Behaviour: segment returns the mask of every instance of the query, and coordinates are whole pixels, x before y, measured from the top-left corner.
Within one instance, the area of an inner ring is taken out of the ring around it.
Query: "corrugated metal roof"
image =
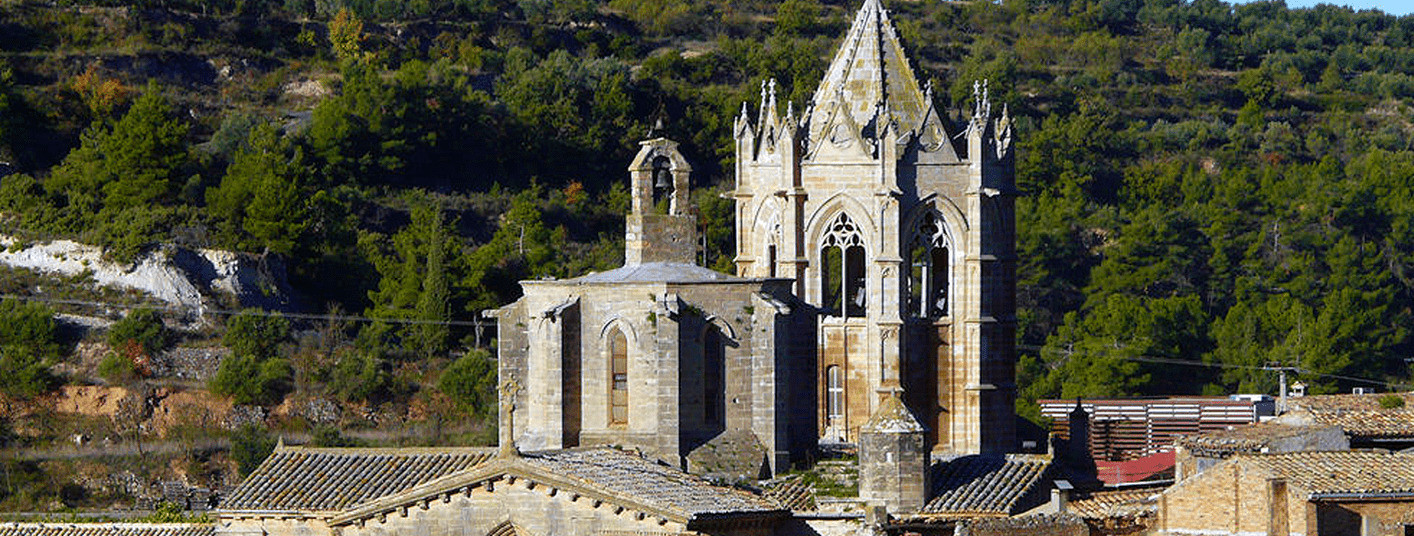
[[[222,511],[278,511],[329,512],[342,510],[365,501],[401,492],[438,478],[476,466],[494,455],[494,449],[476,448],[322,448],[284,447],[273,452],[220,506]]]
[[[0,536],[214,536],[215,526],[210,524],[128,523],[0,523]]]
[[[985,456],[975,455],[956,458],[937,465],[933,497],[923,509],[922,514],[936,516],[1012,515],[1025,506],[1024,501],[1034,498],[1031,494],[1039,489],[1051,464],[1049,456],[1027,455]]]

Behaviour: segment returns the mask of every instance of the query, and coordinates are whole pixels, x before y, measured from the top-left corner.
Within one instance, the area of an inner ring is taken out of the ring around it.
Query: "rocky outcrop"
[[[139,290],[173,306],[192,308],[200,315],[204,299],[216,293],[231,294],[242,307],[258,307],[270,310],[292,310],[296,306],[294,295],[285,278],[285,267],[279,259],[217,250],[193,250],[182,248],[167,248],[148,253],[133,263],[119,263],[104,259],[102,248],[65,240],[27,245],[12,237],[0,236],[0,265],[71,276],[88,276],[95,285]]]

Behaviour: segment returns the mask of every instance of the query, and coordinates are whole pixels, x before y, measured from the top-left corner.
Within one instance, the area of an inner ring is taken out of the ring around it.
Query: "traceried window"
[[[821,246],[822,306],[826,313],[834,316],[857,317],[865,316],[867,309],[865,281],[865,251],[863,241],[857,227],[847,215],[842,213],[834,219],[826,230]]]
[[[611,374],[610,381],[610,424],[617,426],[627,425],[628,419],[628,347],[627,340],[622,331],[615,328],[610,337]]]
[[[844,381],[840,367],[836,365],[827,367],[826,372],[826,413],[828,426],[839,426],[844,424]]]
[[[942,222],[935,214],[929,213],[920,222],[908,243],[907,257],[909,265],[909,272],[906,310],[910,316],[921,318],[936,318],[949,315],[949,259],[951,244]]]

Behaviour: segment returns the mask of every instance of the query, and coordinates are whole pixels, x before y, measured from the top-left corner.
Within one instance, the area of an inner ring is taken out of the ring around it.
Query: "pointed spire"
[[[761,135],[763,142],[763,147],[768,151],[773,150],[778,137],[778,133],[780,129],[780,119],[776,97],[776,80],[772,78],[763,84],[763,112],[760,118]]]
[[[840,103],[856,123],[863,124],[871,121],[879,103],[888,102],[892,119],[901,125],[918,125],[926,109],[924,96],[919,83],[907,61],[904,51],[881,0],[864,0],[840,48],[833,59],[812,101],[812,112],[808,120],[811,140],[821,137],[827,118],[823,116],[831,108],[825,104]]]
[[[741,138],[752,133],[752,128],[747,106],[744,100],[741,107],[740,115],[736,118],[734,134],[737,138]]]

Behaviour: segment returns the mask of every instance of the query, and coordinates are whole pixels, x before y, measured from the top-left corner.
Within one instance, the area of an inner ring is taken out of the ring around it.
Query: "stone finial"
[[[995,148],[997,159],[1003,159],[1009,151],[1011,146],[1012,135],[1011,128],[1011,120],[1009,116],[1009,107],[1004,103],[1003,109],[994,126]]]
[[[772,78],[768,82],[769,103],[768,107],[774,112],[777,110],[776,94],[776,87],[777,83],[776,79]]]
[[[498,388],[500,413],[499,432],[499,455],[505,457],[518,455],[519,453],[514,441],[514,422],[515,398],[523,388],[513,377],[503,380]]]

